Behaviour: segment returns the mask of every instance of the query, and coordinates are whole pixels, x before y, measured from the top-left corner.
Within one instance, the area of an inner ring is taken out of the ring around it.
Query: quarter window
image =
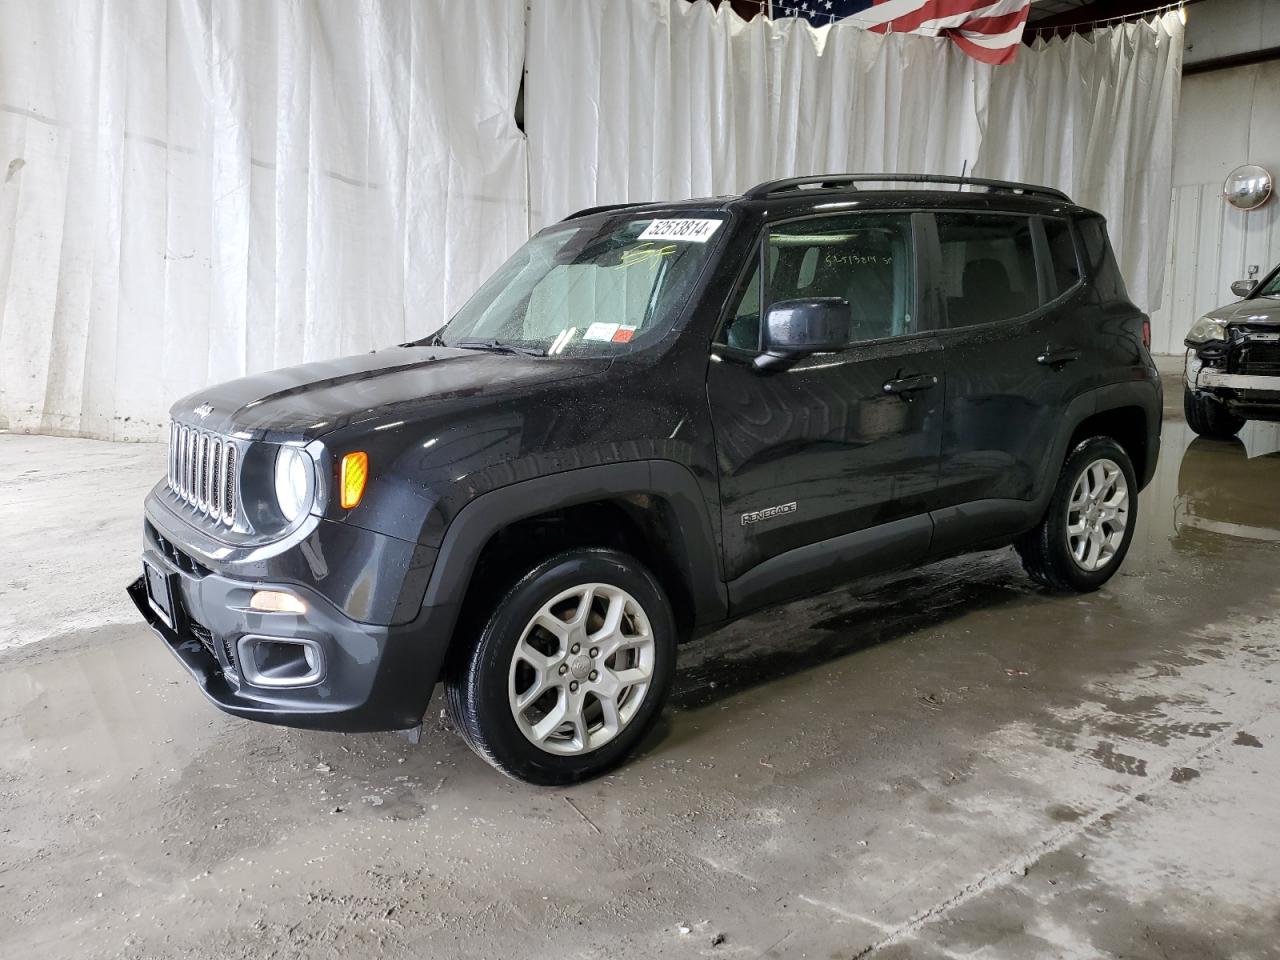
[[[1108,240],[1105,222],[1099,217],[1087,217],[1077,221],[1090,280],[1104,300],[1110,301],[1117,300],[1124,301],[1128,299],[1124,282]]]
[[[976,213],[938,213],[936,217],[942,264],[942,284],[946,299],[949,327],[959,327],[996,321],[1017,317],[1035,310],[1040,303],[1030,217],[1025,216]]]
[[[758,267],[720,338],[726,345],[753,350],[759,346],[760,306],[785,300],[836,297],[848,301],[851,309],[849,344],[913,333],[914,279],[910,214],[861,214],[808,219],[780,225],[768,233],[766,252],[769,274],[762,285]]]
[[[1043,222],[1053,272],[1055,289],[1053,295],[1061,295],[1075,286],[1080,281],[1081,276],[1077,254],[1069,224],[1066,220],[1044,217]]]

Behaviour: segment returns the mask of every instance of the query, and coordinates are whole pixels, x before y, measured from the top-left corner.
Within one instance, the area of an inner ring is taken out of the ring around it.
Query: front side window
[[[723,217],[632,218],[602,215],[550,228],[531,239],[490,278],[435,338],[442,345],[504,348],[550,355],[615,355],[656,340],[669,331],[726,224]]]
[[[758,265],[718,340],[730,346],[750,350],[759,349],[761,308],[783,300],[836,297],[848,301],[851,309],[849,344],[913,333],[914,272],[913,267],[910,214],[862,214],[809,219],[782,224],[768,232],[764,253],[767,273],[762,282]]]
[[[949,327],[960,327],[1009,319],[1034,311],[1040,304],[1036,265],[1031,230],[1031,219],[1027,216],[958,212],[936,214],[942,269],[942,285],[946,300]]]

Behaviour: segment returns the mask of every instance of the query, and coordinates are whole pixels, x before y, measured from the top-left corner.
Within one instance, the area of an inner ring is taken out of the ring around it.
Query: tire
[[[1197,394],[1184,386],[1184,412],[1187,423],[1196,434],[1211,439],[1230,439],[1239,433],[1247,420],[1234,414],[1218,400],[1211,396]]]
[[[563,785],[599,776],[619,764],[635,749],[657,719],[670,687],[676,659],[676,624],[667,598],[656,578],[634,558],[616,550],[574,549],[540,562],[504,594],[473,643],[459,650],[446,675],[447,708],[455,726],[477,754],[505,775],[539,785]],[[609,633],[606,615],[616,619],[616,629]]]
[[[1068,454],[1044,517],[1038,526],[1014,543],[1027,573],[1038,583],[1062,592],[1088,592],[1098,589],[1117,572],[1129,548],[1136,524],[1138,487],[1133,466],[1125,450],[1111,437],[1097,436],[1082,441]],[[1085,555],[1079,556],[1082,543]]]

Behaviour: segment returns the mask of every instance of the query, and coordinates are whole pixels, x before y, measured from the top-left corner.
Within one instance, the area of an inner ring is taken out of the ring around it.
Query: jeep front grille
[[[168,472],[168,485],[173,492],[197,512],[215,522],[228,526],[234,525],[238,500],[238,451],[234,442],[224,437],[173,421],[171,427]]]

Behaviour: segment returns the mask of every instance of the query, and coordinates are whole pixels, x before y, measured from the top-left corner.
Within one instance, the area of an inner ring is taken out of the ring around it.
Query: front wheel
[[[1184,386],[1184,414],[1188,424],[1197,435],[1212,439],[1229,439],[1237,435],[1247,420],[1234,414],[1218,400],[1211,396],[1198,394]]]
[[[1135,528],[1138,486],[1131,461],[1124,449],[1110,437],[1098,436],[1079,443],[1066,459],[1044,518],[1039,525],[1015,543],[1025,569],[1033,579],[1056,590],[1082,592],[1096,590],[1115,574],[1130,546]]]
[[[656,578],[632,556],[613,550],[581,549],[558,554],[535,567],[498,601],[475,644],[455,660],[446,681],[448,710],[455,725],[476,753],[503,773],[538,785],[566,784],[598,776],[622,761],[640,742],[661,711],[674,670],[676,626],[668,601]]]

